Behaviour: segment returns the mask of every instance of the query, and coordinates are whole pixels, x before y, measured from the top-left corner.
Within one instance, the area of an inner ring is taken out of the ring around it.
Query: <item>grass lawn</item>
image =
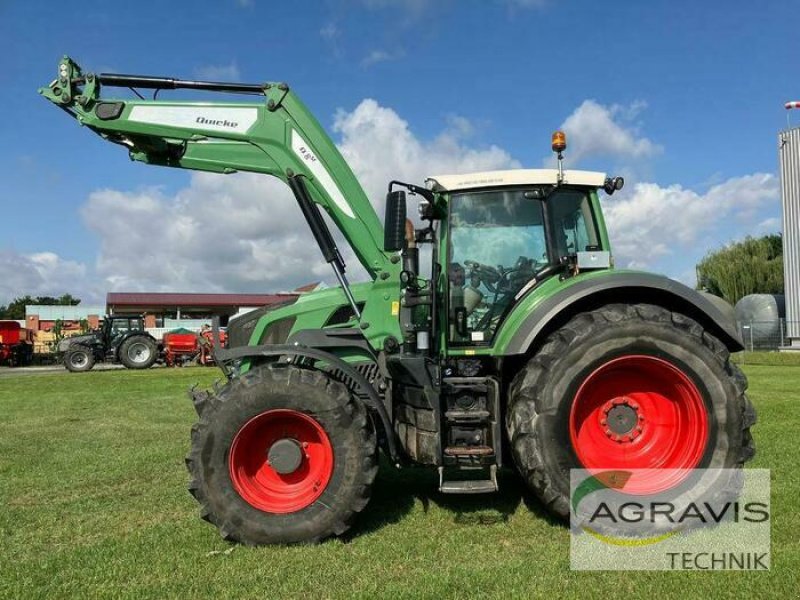
[[[159,369],[142,372],[112,371],[72,374],[8,375],[0,378],[0,598],[128,597],[247,598],[378,596],[458,598],[476,596],[559,598],[565,596],[621,598],[660,597],[795,597],[800,566],[800,453],[796,437],[800,435],[800,366],[744,365],[760,421],[754,431],[759,451],[751,466],[772,469],[772,570],[768,572],[570,572],[568,529],[551,521],[523,492],[510,472],[501,477],[502,494],[472,497],[441,496],[436,491],[435,473],[422,470],[398,470],[383,464],[371,502],[348,537],[317,546],[248,548],[223,543],[214,528],[198,518],[196,504],[186,490],[187,476],[183,462],[194,412],[184,392],[193,382],[207,387],[220,375],[215,369]]]

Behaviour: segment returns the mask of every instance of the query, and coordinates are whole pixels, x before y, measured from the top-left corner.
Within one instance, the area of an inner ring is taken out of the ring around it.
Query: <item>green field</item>
[[[600,572],[594,573],[569,571],[569,530],[551,521],[521,489],[512,473],[501,476],[502,494],[463,498],[437,494],[433,472],[382,467],[370,505],[346,539],[332,540],[318,546],[250,548],[223,543],[214,528],[197,518],[197,506],[186,490],[187,476],[183,463],[194,413],[184,391],[192,384],[210,385],[219,375],[215,369],[159,369],[142,372],[112,371],[73,374],[8,375],[0,377],[0,598],[126,597],[150,598],[412,597],[610,597],[794,597],[800,568],[800,452],[796,438],[800,435],[800,367],[746,365],[752,398],[760,416],[755,432],[759,452],[752,466],[772,469],[772,570],[768,572]]]

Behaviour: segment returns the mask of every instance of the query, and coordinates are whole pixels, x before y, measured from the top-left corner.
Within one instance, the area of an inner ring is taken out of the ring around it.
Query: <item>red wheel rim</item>
[[[697,387],[683,371],[663,359],[644,355],[632,355],[618,358],[601,365],[584,380],[577,392],[571,408],[569,424],[572,445],[582,466],[593,473],[604,470],[637,470],[625,485],[624,491],[636,494],[650,494],[666,490],[680,483],[701,460],[706,448],[709,434],[708,415],[702,396]]]
[[[229,454],[229,473],[234,488],[247,503],[260,510],[271,513],[289,513],[301,510],[311,505],[324,491],[331,477],[334,463],[333,450],[328,436],[320,424],[312,417],[303,413],[286,409],[277,409],[264,412],[250,419],[235,436]],[[269,455],[276,442],[286,444],[288,440],[300,450],[298,466],[290,472],[279,472],[270,464]]]

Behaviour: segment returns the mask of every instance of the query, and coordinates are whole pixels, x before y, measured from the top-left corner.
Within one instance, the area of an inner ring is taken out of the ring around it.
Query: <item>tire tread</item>
[[[608,327],[635,319],[668,325],[681,331],[709,349],[734,384],[742,417],[742,447],[736,467],[740,468],[755,455],[755,444],[749,428],[756,422],[755,409],[746,394],[747,380],[739,368],[731,362],[728,350],[719,340],[688,316],[652,304],[610,304],[598,309],[577,315],[547,338],[541,348],[511,382],[509,389],[509,401],[506,417],[507,430],[514,459],[521,474],[528,485],[550,512],[564,519],[569,518],[569,505],[562,495],[556,491],[545,467],[543,448],[544,441],[535,434],[536,422],[543,409],[538,404],[551,366],[566,353],[570,345],[582,341],[596,332],[598,327]]]

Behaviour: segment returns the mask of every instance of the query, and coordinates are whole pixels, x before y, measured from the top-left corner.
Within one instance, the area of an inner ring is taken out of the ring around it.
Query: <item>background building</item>
[[[73,306],[51,305],[25,305],[25,327],[35,332],[40,331],[50,331],[59,320],[64,328],[69,330],[80,328],[80,321],[86,321],[90,330],[97,328],[105,313],[105,307],[101,305],[79,305]]]
[[[80,334],[85,331],[100,328],[105,314],[118,315],[143,316],[145,329],[159,340],[165,332],[180,327],[198,332],[203,325],[211,325],[213,317],[220,317],[220,326],[225,327],[231,317],[262,307],[277,305],[293,301],[301,294],[318,288],[319,284],[313,283],[289,293],[259,294],[160,293],[109,292],[106,297],[106,305],[82,305],[72,306],[50,305],[26,305],[25,310],[25,320],[19,324],[32,331],[35,354],[50,353],[60,337]]]
[[[168,329],[176,327],[197,328],[211,321],[214,316],[219,316],[221,326],[226,326],[230,317],[264,306],[279,304],[296,299],[299,293],[257,294],[218,294],[196,293],[141,293],[111,292],[107,294],[105,313],[116,315],[144,315],[146,328],[164,328]]]

